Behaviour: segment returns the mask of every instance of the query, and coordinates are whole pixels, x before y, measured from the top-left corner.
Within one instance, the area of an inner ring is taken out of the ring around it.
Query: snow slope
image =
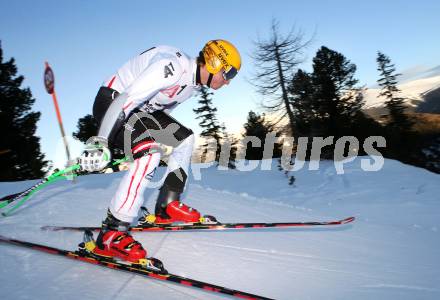
[[[250,221],[269,222],[331,220],[355,215],[357,219],[353,224],[335,228],[309,228],[203,232],[159,232],[135,234],[152,255],[162,260],[169,272],[277,299],[440,299],[440,224],[440,175],[388,159],[380,172],[366,172],[361,169],[359,159],[345,165],[345,174],[337,175],[332,161],[321,162],[320,171],[301,170],[295,173],[296,178],[295,187],[288,186],[284,175],[275,169],[271,171],[256,170],[251,172],[220,171],[213,167],[203,170],[200,182],[191,177],[186,194],[186,202],[202,211],[217,216],[220,221]],[[12,246],[0,244],[0,277],[3,299],[130,299],[225,299],[226,297],[165,283]],[[0,220],[0,234],[63,248],[75,248],[81,239],[81,232],[44,232],[38,228],[43,225],[98,225],[104,216],[107,205],[123,173],[79,177],[76,184],[66,181],[58,182],[40,191],[14,215]],[[28,187],[32,182],[0,183],[0,196]],[[156,190],[146,190],[147,207],[153,208]]]
[[[423,101],[425,95],[431,91],[440,88],[440,76],[436,75],[431,77],[413,80],[405,83],[399,84],[397,87],[402,91],[401,96],[407,99],[407,104],[410,106],[417,106],[419,103],[419,101]],[[384,97],[379,97],[380,92],[380,88],[368,88],[364,93],[364,101],[365,99],[364,109],[369,109],[377,107],[383,107],[386,100]]]

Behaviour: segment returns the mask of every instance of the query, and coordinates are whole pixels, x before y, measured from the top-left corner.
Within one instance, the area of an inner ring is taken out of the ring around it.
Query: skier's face
[[[216,90],[220,88],[225,85],[228,85],[230,82],[230,80],[225,80],[223,75],[223,71],[220,71],[214,75],[210,85],[210,88]]]

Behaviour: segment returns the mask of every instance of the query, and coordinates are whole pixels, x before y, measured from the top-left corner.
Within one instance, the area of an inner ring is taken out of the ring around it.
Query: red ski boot
[[[188,223],[196,223],[200,222],[201,218],[200,214],[197,210],[190,207],[180,202],[178,193],[162,188],[159,195],[156,205],[155,212],[155,224],[167,224],[179,222]]]
[[[93,250],[92,253],[99,256],[116,258],[133,263],[140,264],[145,264],[146,262],[147,253],[139,242],[135,241],[133,237],[128,233],[129,223],[118,220],[108,211],[108,215],[104,223],[96,241],[96,246]]]

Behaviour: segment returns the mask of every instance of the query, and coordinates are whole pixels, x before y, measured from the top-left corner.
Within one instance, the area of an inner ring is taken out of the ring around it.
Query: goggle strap
[[[209,73],[209,76],[207,82],[207,86],[210,87],[212,79],[213,79],[213,74]]]
[[[200,68],[200,67],[201,66],[197,65],[196,74],[196,84],[199,84],[197,85],[201,84]]]

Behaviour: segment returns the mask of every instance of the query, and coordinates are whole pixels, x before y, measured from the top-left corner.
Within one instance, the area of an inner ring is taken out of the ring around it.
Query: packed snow
[[[193,165],[193,169],[200,169],[200,176],[191,176],[185,195],[185,202],[203,213],[214,215],[222,222],[254,222],[315,221],[335,220],[355,215],[356,219],[352,224],[334,227],[276,229],[257,229],[199,232],[148,232],[134,233],[151,255],[162,260],[169,272],[188,277],[276,299],[440,299],[440,175],[387,159],[381,171],[369,172],[362,170],[360,160],[356,159],[344,166],[345,174],[338,174],[332,161],[321,161],[319,171],[309,171],[306,167],[292,174],[297,178],[293,186],[289,186],[283,173],[274,168],[270,171],[259,168],[249,172],[218,170],[215,166]],[[0,277],[3,299],[131,299],[226,299],[229,297],[129,274],[5,244],[0,244]],[[6,236],[66,249],[75,249],[82,238],[81,232],[50,232],[39,230],[42,225],[71,225],[92,226],[100,224],[105,215],[107,206],[124,173],[82,176],[73,183],[69,181],[58,181],[38,192],[12,216],[0,219],[0,234]],[[0,196],[23,190],[36,181],[0,183]],[[147,206],[152,210],[157,194],[157,189],[148,189],[145,196]],[[161,168],[156,176],[160,178],[165,170]]]

